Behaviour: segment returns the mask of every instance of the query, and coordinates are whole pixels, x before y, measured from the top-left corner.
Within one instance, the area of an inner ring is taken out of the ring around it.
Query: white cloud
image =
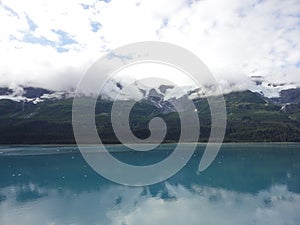
[[[257,1],[247,0],[243,1],[235,0],[222,1],[216,0],[189,1],[185,0],[144,1],[134,0],[125,1],[121,0],[113,0],[109,2],[91,0],[87,1],[77,0],[70,0],[61,2],[46,0],[42,1],[32,0],[22,4],[14,0],[3,0],[0,9],[0,56],[2,60],[0,67],[0,85],[11,83],[38,85],[50,88],[59,89],[74,87],[78,80],[93,62],[108,50],[126,44],[137,41],[158,40],[175,43],[188,49],[196,54],[204,61],[219,80],[225,90],[254,88],[248,77],[252,75],[260,75],[265,76],[267,81],[275,83],[292,83],[296,86],[300,86],[300,24],[300,2],[296,0],[273,0]],[[232,87],[232,83],[238,84]]]

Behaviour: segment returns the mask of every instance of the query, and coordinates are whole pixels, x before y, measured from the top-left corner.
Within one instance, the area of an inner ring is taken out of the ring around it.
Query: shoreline
[[[1,146],[22,147],[30,146],[32,147],[37,146],[37,147],[41,146],[50,147],[76,147],[79,145],[75,144],[62,144],[64,143],[56,144],[50,144],[44,143],[46,144],[0,144],[0,148]],[[238,144],[242,145],[251,144],[300,144],[300,142],[224,142],[220,143],[223,145],[232,144]],[[119,144],[111,143],[107,143],[103,144],[102,142],[102,145],[109,146],[118,146],[125,145],[122,143],[117,143]],[[198,144],[205,145],[208,143],[206,142],[185,142],[180,144]],[[177,142],[169,142],[165,143],[161,143],[160,145],[168,145],[177,144]],[[139,144],[133,143],[125,143],[128,145],[144,145],[153,144],[151,143]],[[98,144],[96,144],[86,144],[82,146],[94,146]],[[213,144],[221,144],[219,143],[210,143]]]
[[[77,145],[0,145],[0,158],[4,157],[29,156],[65,155],[72,154],[81,154],[80,149],[78,149]],[[262,143],[257,142],[239,143],[233,142],[235,143],[223,143],[224,148],[221,147],[220,151],[230,152],[243,151],[264,151],[273,152],[273,146],[282,149],[282,153],[286,149],[292,148],[296,150],[300,150],[300,142],[270,142],[262,144]],[[113,144],[115,145],[97,146],[101,149],[94,149],[95,145],[86,145],[81,147],[86,148],[85,152],[91,154],[101,154],[109,152],[110,153],[131,153],[135,152],[139,153],[142,152],[133,149],[127,148],[122,148],[122,144]],[[157,152],[172,151],[176,148],[168,148],[167,145],[173,145],[176,143],[168,144],[162,144],[161,148],[156,148],[149,150],[149,152],[153,151]],[[204,151],[207,143],[199,142],[193,151]],[[188,145],[192,143],[183,143]],[[185,151],[183,149],[179,151]],[[162,147],[165,146],[166,148]],[[257,147],[260,146],[261,148]]]

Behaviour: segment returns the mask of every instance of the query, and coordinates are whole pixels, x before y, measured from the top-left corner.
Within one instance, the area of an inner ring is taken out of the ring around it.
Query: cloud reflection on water
[[[267,190],[262,190],[255,194],[236,192],[221,188],[206,187],[195,185],[190,188],[178,185],[165,184],[165,190],[161,189],[154,196],[149,188],[132,188],[114,185],[102,189],[77,193],[70,190],[62,190],[42,188],[32,183],[23,187],[12,186],[1,189],[0,194],[5,197],[0,202],[0,224],[5,225],[17,224],[27,225],[44,224],[59,225],[63,224],[90,225],[102,224],[107,225],[138,225],[142,224],[161,225],[177,225],[187,224],[192,225],[211,224],[246,225],[250,224],[273,225],[281,224],[295,225],[300,223],[300,195],[289,191],[285,185],[274,185]]]

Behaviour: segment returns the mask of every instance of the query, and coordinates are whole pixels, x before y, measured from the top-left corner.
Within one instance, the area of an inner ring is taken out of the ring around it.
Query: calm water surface
[[[199,173],[197,169],[205,145],[199,145],[194,155],[187,165],[177,174],[163,183],[145,187],[127,187],[110,182],[93,171],[81,156],[76,147],[64,146],[18,146],[0,146],[0,225],[7,225],[97,225],[183,225],[219,224],[242,225],[258,224],[265,225],[300,225],[300,144],[290,144],[224,144],[216,159],[206,171]],[[162,160],[171,153],[175,146],[174,144],[162,145],[156,150],[148,152],[139,152],[125,151],[123,146],[110,146],[114,156],[122,161],[136,165],[148,165]]]

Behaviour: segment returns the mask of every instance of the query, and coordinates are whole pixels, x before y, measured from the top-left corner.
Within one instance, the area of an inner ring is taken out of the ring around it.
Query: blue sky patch
[[[13,15],[19,18],[19,16],[14,10],[9,7],[5,5],[0,1],[0,6],[1,6],[6,10],[8,11]]]
[[[22,40],[25,42],[35,44],[39,44],[45,46],[50,46],[56,49],[57,52],[65,52],[69,51],[68,48],[64,47],[65,45],[77,43],[74,39],[72,39],[68,33],[61,30],[51,30],[59,36],[59,42],[50,41],[44,37],[40,37],[34,36],[31,32],[25,33]]]
[[[28,15],[26,13],[26,19],[29,26],[29,28],[32,32],[33,31],[38,27]]]
[[[69,50],[69,49],[61,47],[57,47],[59,48],[56,48],[57,52],[61,53],[64,52],[68,52]]]
[[[81,5],[83,9],[87,10],[91,7],[89,5],[83,4],[79,4]]]
[[[69,36],[71,35],[66,32],[61,30],[56,30],[52,29],[51,31],[52,31],[58,35],[60,40],[60,46],[71,44],[77,43],[77,42]]]
[[[28,43],[37,44],[39,44],[45,46],[50,46],[55,47],[55,42],[49,40],[43,37],[37,37],[31,34],[32,33],[27,33],[26,35],[25,33],[22,40]]]
[[[98,22],[91,22],[90,24],[92,28],[93,33],[94,32],[96,32],[101,28],[101,24]]]

